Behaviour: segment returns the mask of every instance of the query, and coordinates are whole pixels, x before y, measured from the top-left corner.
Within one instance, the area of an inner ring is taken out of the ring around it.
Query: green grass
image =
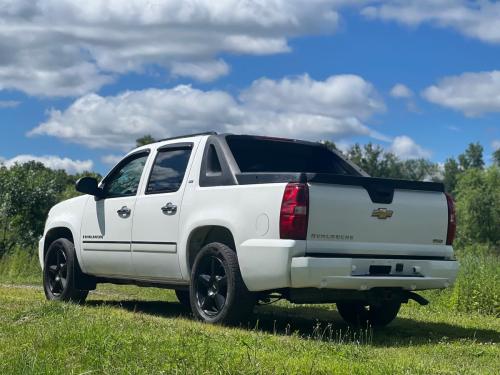
[[[333,305],[294,306],[284,302],[256,309],[257,322],[249,326],[234,328],[207,325],[194,321],[188,311],[181,307],[172,292],[159,289],[125,286],[99,285],[97,290],[91,293],[85,305],[62,304],[45,301],[41,287],[40,272],[36,257],[17,251],[0,259],[0,374],[155,373],[190,373],[194,374],[235,373],[265,374],[272,373],[348,373],[373,374],[402,373],[411,374],[500,373],[500,321],[498,314],[500,287],[500,262],[498,256],[482,247],[474,247],[458,253],[461,267],[455,287],[442,291],[429,291],[422,294],[432,302],[424,308],[413,302],[405,305],[394,323],[384,329],[354,331],[343,324]]]
[[[286,303],[257,308],[258,326],[235,328],[214,326],[193,321],[189,313],[176,302],[172,292],[158,289],[102,285],[90,295],[87,303],[82,306],[45,301],[41,288],[1,284],[0,289],[0,374],[41,373],[45,374],[118,373],[186,373],[199,374],[232,373],[268,374],[319,373],[412,373],[430,374],[481,373],[489,374],[500,373],[500,321],[496,317],[477,314],[454,313],[434,307],[420,307],[412,303],[404,307],[398,319],[384,330],[350,331],[340,320],[332,305],[296,307]]]
[[[19,283],[41,283],[41,274],[40,265],[38,259],[38,254],[34,251],[27,251],[23,249],[16,249],[10,253],[6,254],[2,257],[0,257],[0,282]]]

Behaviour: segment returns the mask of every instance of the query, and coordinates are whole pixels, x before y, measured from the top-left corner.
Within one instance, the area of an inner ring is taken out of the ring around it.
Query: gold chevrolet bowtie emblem
[[[374,210],[373,211],[371,216],[373,217],[377,217],[378,219],[382,219],[384,220],[393,216],[393,211],[385,208],[379,208]]]

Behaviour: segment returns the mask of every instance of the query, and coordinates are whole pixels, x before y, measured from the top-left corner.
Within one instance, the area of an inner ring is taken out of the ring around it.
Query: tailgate
[[[429,184],[429,190],[425,189],[425,183],[417,183],[413,186],[406,181],[399,187],[397,182],[387,185],[360,186],[329,183],[321,183],[309,181],[309,219],[307,241],[307,253],[311,254],[336,256],[383,257],[443,258],[451,257],[453,252],[451,246],[446,246],[446,241],[448,222],[448,212],[446,196],[435,184]],[[393,182],[398,180],[387,180]]]

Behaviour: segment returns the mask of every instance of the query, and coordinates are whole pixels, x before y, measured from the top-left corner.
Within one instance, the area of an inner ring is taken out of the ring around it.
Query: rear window
[[[244,136],[227,136],[226,139],[230,149],[241,171],[253,173],[266,172],[288,172],[325,173],[345,175],[354,175],[359,176],[360,174],[340,157],[320,144],[306,143],[285,140]]]

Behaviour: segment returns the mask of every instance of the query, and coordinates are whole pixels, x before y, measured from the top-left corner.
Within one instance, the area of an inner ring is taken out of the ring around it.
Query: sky
[[[480,142],[484,148],[486,163],[490,162],[492,152],[500,147],[500,2],[459,0],[217,0],[107,0],[89,0],[82,2],[67,0],[0,0],[0,163],[7,165],[34,159],[52,168],[62,168],[71,173],[93,170],[104,173],[133,147],[137,138],[149,133],[157,139],[210,130],[235,133],[269,135],[311,140],[331,140],[344,149],[355,143],[376,143],[403,159],[421,157],[440,163],[463,152],[470,142]]]

